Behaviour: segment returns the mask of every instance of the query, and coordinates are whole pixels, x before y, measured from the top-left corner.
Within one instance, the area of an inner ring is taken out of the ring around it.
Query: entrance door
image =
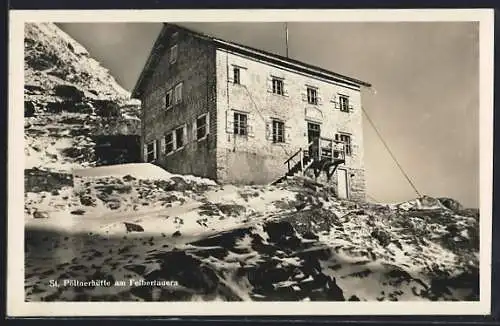
[[[348,187],[347,174],[347,170],[345,169],[339,169],[341,168],[337,169],[337,187],[338,197],[344,199],[348,198]]]
[[[308,143],[310,143],[314,141],[315,140],[320,138],[321,132],[320,125],[315,123],[308,122]],[[317,158],[319,154],[319,141],[317,144],[313,144],[309,146],[309,155]]]

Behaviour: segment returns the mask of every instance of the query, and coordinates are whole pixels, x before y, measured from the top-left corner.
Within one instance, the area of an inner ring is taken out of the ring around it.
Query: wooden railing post
[[[322,157],[322,148],[320,138],[317,139],[318,145],[318,157],[320,161]]]
[[[335,149],[333,139],[331,139],[330,142],[331,154],[330,152],[331,160],[332,162],[334,159],[334,153]]]
[[[302,147],[300,150],[300,165],[301,171],[302,173],[304,168],[303,165],[303,156],[304,158]]]
[[[290,170],[290,161],[288,161],[287,163],[288,173]]]

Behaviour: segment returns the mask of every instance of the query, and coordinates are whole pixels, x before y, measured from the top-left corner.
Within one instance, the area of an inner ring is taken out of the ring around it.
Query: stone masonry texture
[[[286,160],[301,148],[306,149],[308,143],[307,130],[308,122],[320,124],[322,137],[334,139],[336,133],[345,133],[351,136],[352,153],[340,167],[347,170],[348,195],[351,199],[365,200],[365,172],[363,156],[363,143],[361,93],[359,87],[325,79],[264,61],[254,57],[218,48],[209,40],[201,39],[183,30],[172,29],[166,32],[163,53],[147,82],[142,97],[142,135],[143,161],[146,155],[146,144],[155,142],[159,148],[156,163],[173,173],[190,174],[214,179],[222,183],[247,184],[263,184],[271,182],[287,172]],[[185,125],[187,145],[171,154],[165,154],[165,134]],[[167,110],[165,106],[165,93],[179,82],[183,83],[183,101]],[[235,112],[247,114],[249,130],[247,136],[235,135],[233,131],[233,118]],[[202,114],[209,114],[209,135],[201,141],[196,140],[195,120]],[[272,120],[282,121],[285,126],[285,141],[281,143],[272,143]],[[278,78],[284,81],[284,96],[272,93],[272,78]],[[315,87],[319,99],[317,105],[307,104],[307,87]],[[349,103],[352,108],[349,112],[341,112],[337,105],[340,95],[349,97]],[[173,65],[169,63],[169,48],[175,43],[178,47],[178,59]],[[232,79],[234,67],[240,68],[241,84],[235,84]],[[337,185],[337,171],[330,180],[332,184]]]

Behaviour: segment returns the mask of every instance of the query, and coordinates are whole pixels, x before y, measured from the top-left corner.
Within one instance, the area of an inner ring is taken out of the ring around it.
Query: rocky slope
[[[187,176],[172,175],[151,164],[132,164],[114,167],[85,170],[76,179],[75,188],[62,183],[57,191],[43,192],[43,197],[28,192],[26,203],[26,295],[28,301],[53,300],[78,301],[92,300],[173,301],[183,300],[264,301],[285,300],[326,301],[479,300],[478,265],[478,212],[454,207],[449,200],[440,200],[428,197],[396,205],[360,203],[337,199],[330,188],[307,179],[292,179],[279,186],[221,186],[211,181]],[[69,284],[63,285],[64,280],[109,281],[109,285],[73,286]],[[49,280],[59,280],[60,287],[50,287]]]
[[[104,67],[92,58],[83,47],[52,23],[25,24],[25,84],[24,95],[26,169],[30,169],[58,171],[68,171],[75,167],[86,165],[104,164],[134,160],[138,153],[138,145],[122,146],[121,151],[112,153],[108,157],[100,155],[100,148],[115,138],[124,142],[136,143],[140,127],[140,121],[138,117],[139,103],[130,100],[130,94],[119,85]]]

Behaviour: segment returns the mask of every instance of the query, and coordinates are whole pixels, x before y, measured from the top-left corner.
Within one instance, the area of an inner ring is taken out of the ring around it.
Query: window
[[[166,154],[172,153],[173,152],[175,148],[174,147],[174,139],[172,131],[165,136],[165,148]]]
[[[239,67],[234,67],[233,70],[233,83],[236,84],[241,84],[241,71]]]
[[[167,91],[167,92],[165,96],[165,105],[166,109],[167,109],[171,108],[173,103],[172,98],[172,90],[171,90]]]
[[[344,145],[344,149],[345,153],[347,156],[351,156],[352,152],[351,140],[351,136],[347,134],[336,134],[335,137],[336,140],[342,142]]]
[[[155,160],[156,158],[155,146],[155,142],[154,141],[147,144],[146,153],[146,160],[147,162],[151,162]]]
[[[339,101],[340,111],[347,112],[349,112],[349,98],[346,96],[341,96],[343,95],[339,96]]]
[[[176,149],[178,149],[182,148],[185,144],[185,139],[184,134],[185,136],[184,127],[185,126],[178,128],[175,130],[176,142]]]
[[[173,45],[170,49],[169,63],[171,63],[172,64],[176,62],[178,53],[178,47],[177,45]]]
[[[276,120],[273,120],[272,123],[272,135],[273,143],[283,143],[285,140],[284,133],[285,125],[284,127],[284,122]]]
[[[196,139],[199,140],[205,137],[208,133],[207,119],[207,115],[206,114],[196,119]]]
[[[309,87],[307,87],[307,100],[309,104],[313,104],[316,105],[318,104],[317,89]]]
[[[274,94],[283,95],[284,95],[284,83],[282,79],[277,78],[273,77],[272,80],[272,90]]]
[[[234,134],[239,135],[247,135],[247,115],[242,113],[234,113],[234,123],[233,121],[234,127]]]
[[[182,102],[182,83],[180,83],[176,85],[174,91],[174,103],[177,104]]]

